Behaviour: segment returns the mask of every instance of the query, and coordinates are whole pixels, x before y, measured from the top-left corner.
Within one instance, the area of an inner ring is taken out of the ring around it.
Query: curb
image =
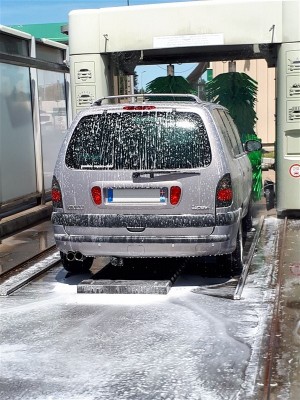
[[[7,296],[25,285],[34,279],[50,269],[60,262],[60,255],[59,251],[55,251],[43,260],[35,263],[26,269],[15,275],[11,276],[0,285],[0,296]]]
[[[44,205],[37,206],[21,212],[2,219],[0,223],[0,238],[10,235],[16,232],[40,221],[44,219],[49,219],[51,215],[52,209],[52,204],[51,202]]]

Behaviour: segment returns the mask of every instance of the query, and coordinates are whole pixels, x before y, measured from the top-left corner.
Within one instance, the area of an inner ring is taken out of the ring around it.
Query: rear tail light
[[[62,196],[60,186],[58,181],[55,176],[53,176],[52,183],[52,187],[51,194],[53,206],[55,208],[63,208]]]
[[[95,186],[91,188],[91,193],[94,203],[97,205],[101,205],[102,201],[102,195],[101,188],[99,186]]]
[[[226,207],[231,205],[232,203],[233,197],[233,193],[230,174],[225,174],[220,180],[217,187],[216,196],[216,207]]]
[[[172,186],[170,189],[170,201],[171,205],[177,205],[179,203],[181,196],[181,188],[178,186]]]

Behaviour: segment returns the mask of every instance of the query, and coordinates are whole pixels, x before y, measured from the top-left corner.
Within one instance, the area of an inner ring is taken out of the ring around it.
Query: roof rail
[[[126,98],[134,100],[136,97],[136,101],[139,101],[144,102],[150,99],[151,98],[168,98],[164,101],[175,101],[176,97],[178,99],[180,98],[182,102],[185,99],[189,101],[193,101],[197,103],[201,103],[201,101],[197,96],[190,94],[185,94],[163,93],[165,94],[159,93],[143,93],[141,94],[119,95],[109,96],[103,97],[95,101],[92,105],[93,106],[101,106],[104,99],[105,100],[113,100],[126,99]]]

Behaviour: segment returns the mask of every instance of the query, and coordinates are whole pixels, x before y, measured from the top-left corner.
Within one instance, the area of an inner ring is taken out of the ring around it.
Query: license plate
[[[165,188],[146,189],[142,188],[134,189],[118,189],[109,188],[107,191],[107,203],[118,203],[122,204],[127,203],[164,204],[166,203],[167,199],[167,189]]]

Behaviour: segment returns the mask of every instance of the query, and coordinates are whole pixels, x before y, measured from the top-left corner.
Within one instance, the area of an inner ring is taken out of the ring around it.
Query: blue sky
[[[154,4],[186,1],[184,0],[0,0],[0,23],[4,25],[31,24],[39,23],[62,22],[66,22],[68,19],[68,14],[70,10],[81,9],[126,6],[129,1],[129,6],[149,4]]]
[[[9,26],[14,25],[39,24],[43,23],[60,22],[66,23],[68,20],[68,14],[71,10],[80,9],[111,7],[127,6],[129,1],[129,6],[148,4],[153,4],[177,2],[185,0],[0,0],[0,24]],[[146,83],[160,76],[165,76],[167,66],[158,65],[156,66],[141,66],[137,67],[139,89],[142,85],[145,88]],[[186,77],[194,68],[197,64],[183,64],[181,65],[175,65],[175,75],[181,75]]]

